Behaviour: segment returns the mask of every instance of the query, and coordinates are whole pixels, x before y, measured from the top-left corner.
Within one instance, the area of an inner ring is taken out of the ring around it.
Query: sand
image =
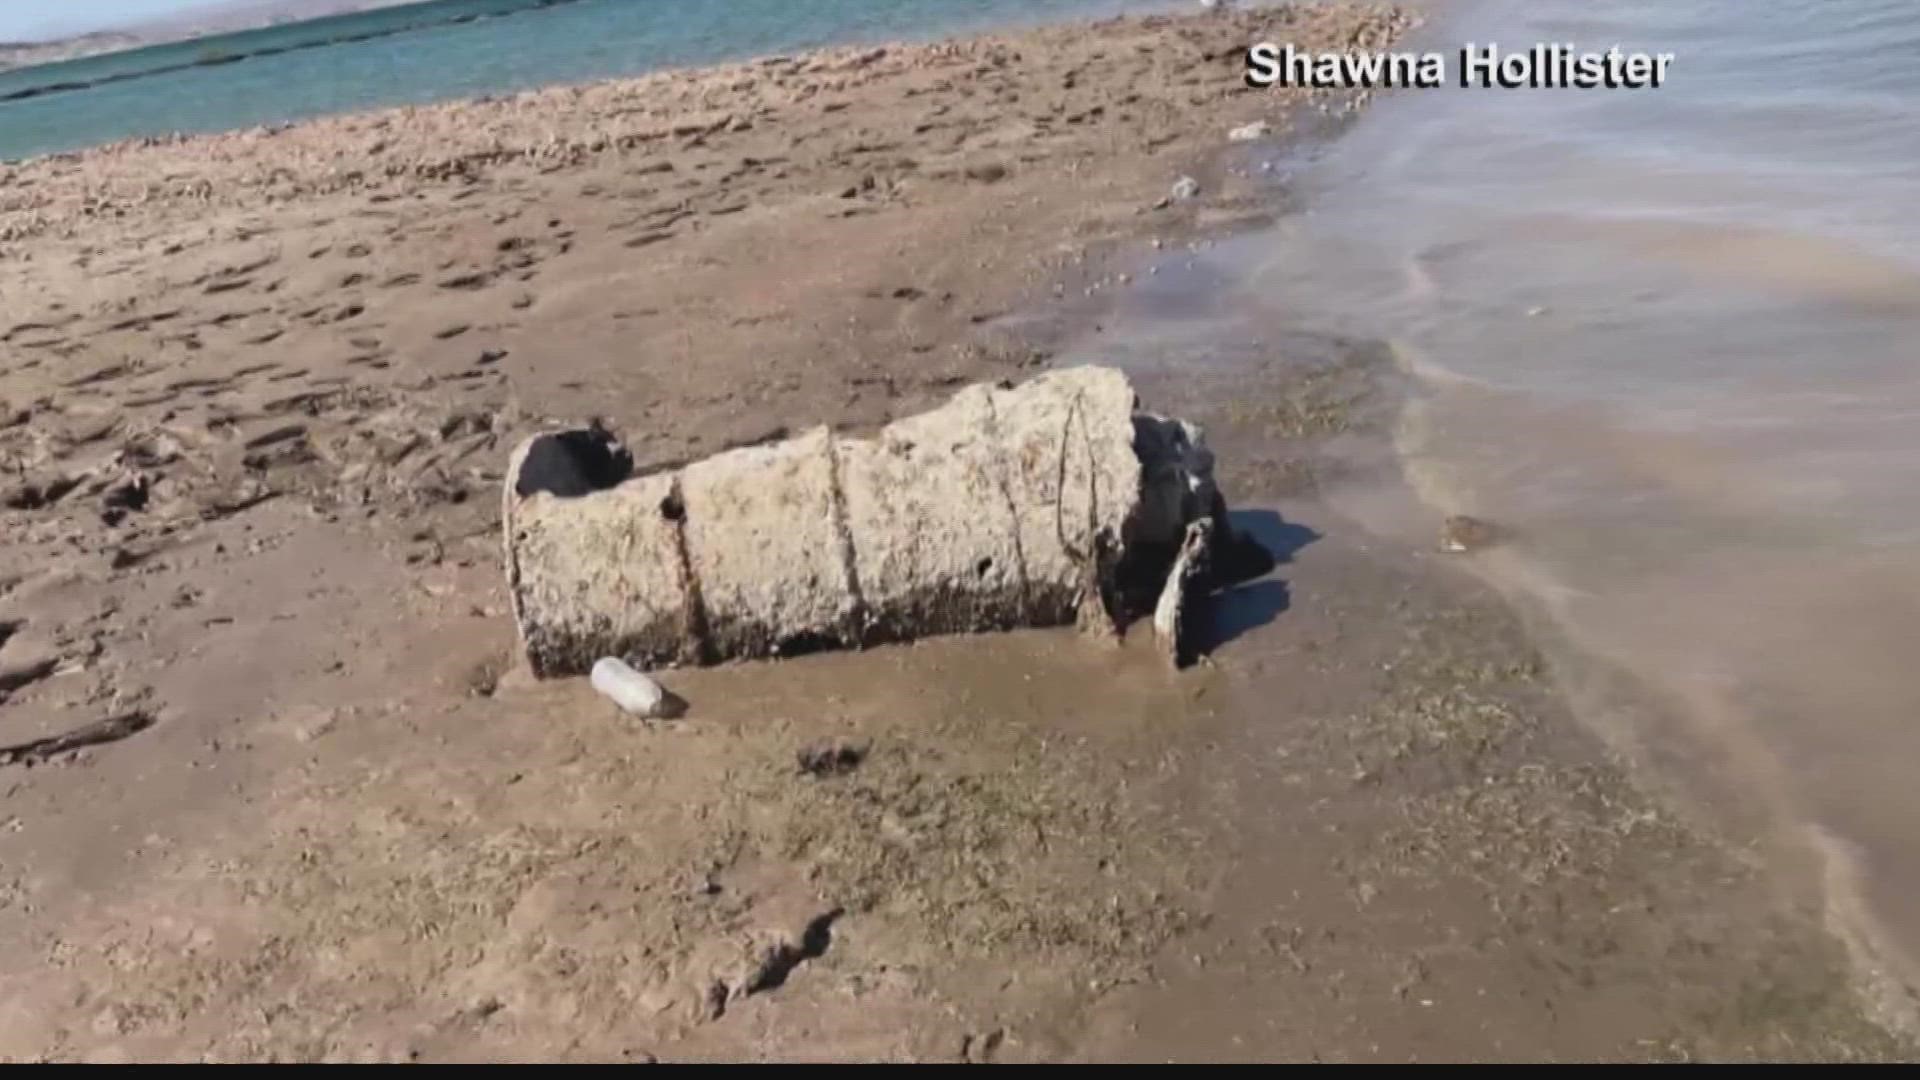
[[[1405,24],[1385,8],[1341,6],[1108,22],[927,46],[849,49],[477,102],[331,119],[280,130],[130,144],[0,168],[0,745],[0,1057],[9,1060],[848,1060],[1878,1058],[1912,1053],[1865,1014],[1843,952],[1766,872],[1638,790],[1573,721],[1519,630],[1489,594],[1420,551],[1367,540],[1315,495],[1353,477],[1352,446],[1375,438],[1392,400],[1391,367],[1363,343],[1299,342],[1228,378],[1148,380],[1153,405],[1213,424],[1229,496],[1291,556],[1277,577],[1237,592],[1212,663],[1174,675],[1152,651],[1049,632],[997,635],[664,676],[694,707],[672,724],[627,720],[578,679],[538,683],[518,669],[499,560],[498,485],[509,447],[542,425],[603,417],[651,468],[825,422],[860,431],[942,400],[964,382],[1031,375],[1160,249],[1284,214],[1288,195],[1226,151],[1229,129],[1265,119],[1275,155],[1356,104],[1243,87],[1247,41],[1386,44]],[[1009,314],[1059,313],[1060,335],[1016,331]],[[1166,198],[1190,174],[1201,197]]]

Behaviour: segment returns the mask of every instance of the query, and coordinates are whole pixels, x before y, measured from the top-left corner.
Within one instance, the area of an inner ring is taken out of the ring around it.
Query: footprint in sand
[[[136,711],[107,718],[56,736],[0,748],[0,765],[33,764],[50,760],[64,754],[94,746],[123,740],[152,726],[155,720],[148,712]]]
[[[268,312],[268,308],[256,308],[246,310],[220,313],[203,320],[202,326],[224,326],[230,323]]]
[[[67,381],[63,385],[70,389],[83,387],[124,378],[134,371],[133,365],[125,362],[121,362],[90,371]]]
[[[480,289],[489,283],[492,277],[491,273],[484,271],[473,271],[452,276],[442,280],[438,284],[440,288],[452,290],[470,291]]]

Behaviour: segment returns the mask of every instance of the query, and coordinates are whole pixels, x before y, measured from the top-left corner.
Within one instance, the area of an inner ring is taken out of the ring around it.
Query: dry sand
[[[7,1059],[400,1060],[1887,1057],[1911,1052],[1863,1016],[1837,945],[1758,869],[1637,793],[1570,720],[1525,642],[1490,596],[1422,555],[1353,537],[1312,495],[1345,474],[1326,465],[1328,439],[1365,440],[1390,396],[1374,350],[1303,342],[1223,384],[1150,380],[1153,402],[1213,423],[1229,491],[1293,556],[1280,575],[1229,598],[1239,624],[1212,664],[1175,677],[1150,650],[1025,632],[669,676],[695,711],[672,725],[626,721],[578,680],[538,685],[515,671],[495,534],[499,475],[511,443],[543,422],[605,417],[652,466],[825,421],[860,429],[938,401],[963,381],[1022,377],[1047,361],[1047,343],[1002,329],[996,317],[1114,288],[1150,245],[1261,220],[1285,197],[1222,164],[1226,130],[1259,118],[1297,136],[1322,114],[1304,97],[1243,89],[1240,51],[1249,40],[1383,44],[1402,24],[1381,9],[1334,7],[1104,23],[924,47],[846,50],[444,107],[338,118],[276,131],[127,145],[0,168],[0,745],[0,1057]],[[803,752],[837,739],[844,771],[803,769]],[[1201,179],[1201,199],[1161,203],[1181,174]]]

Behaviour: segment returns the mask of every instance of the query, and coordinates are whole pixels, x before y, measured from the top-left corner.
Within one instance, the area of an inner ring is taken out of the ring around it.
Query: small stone
[[[1498,541],[1500,537],[1500,530],[1495,526],[1482,520],[1464,515],[1455,515],[1447,518],[1441,529],[1440,551],[1453,554],[1466,553],[1486,547]]]
[[[1269,125],[1264,121],[1257,121],[1231,129],[1228,136],[1230,141],[1235,143],[1256,141],[1266,137],[1270,130]]]
[[[1189,201],[1199,196],[1201,190],[1199,182],[1190,176],[1182,176],[1173,186],[1170,192],[1171,199],[1176,202]]]

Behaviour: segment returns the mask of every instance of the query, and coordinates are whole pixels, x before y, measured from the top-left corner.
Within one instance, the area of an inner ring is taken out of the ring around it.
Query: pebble
[[[1173,186],[1170,193],[1172,199],[1177,202],[1182,201],[1189,201],[1199,196],[1201,188],[1198,181],[1189,176],[1182,176]]]
[[[1499,540],[1499,530],[1488,522],[1465,515],[1454,515],[1447,518],[1442,527],[1439,550],[1452,554],[1462,554],[1489,546]]]
[[[1269,132],[1269,125],[1264,121],[1257,121],[1230,129],[1228,139],[1234,143],[1256,141],[1266,137]]]

